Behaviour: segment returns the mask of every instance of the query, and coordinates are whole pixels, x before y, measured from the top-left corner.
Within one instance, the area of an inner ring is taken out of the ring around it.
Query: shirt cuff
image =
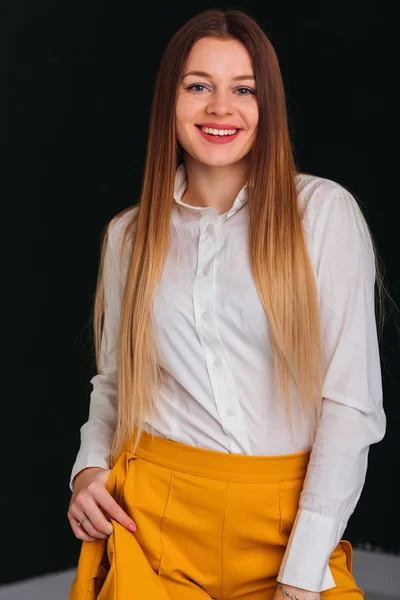
[[[108,431],[103,431],[99,428],[95,431],[96,435],[90,435],[91,431],[91,427],[89,423],[85,423],[81,428],[81,436],[82,442],[70,475],[69,488],[73,493],[74,484],[73,480],[77,473],[88,467],[100,467],[106,469],[110,469],[110,443]]]
[[[73,467],[70,477],[69,487],[72,493],[74,490],[74,484],[73,480],[76,475],[82,470],[89,467],[100,467],[106,469],[110,469],[108,461],[102,460],[98,458],[94,458],[93,460],[85,461],[76,461]]]
[[[286,550],[277,579],[281,583],[318,593],[337,586],[336,585],[329,566],[330,557],[340,540],[346,524],[307,509],[299,509],[289,538]]]

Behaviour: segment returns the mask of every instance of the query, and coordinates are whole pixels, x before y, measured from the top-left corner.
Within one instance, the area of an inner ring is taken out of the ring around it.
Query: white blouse
[[[169,382],[160,391],[159,414],[152,423],[157,435],[198,447],[224,452],[251,455],[280,455],[310,450],[299,409],[295,408],[293,418],[296,446],[292,442],[283,406],[274,385],[272,356],[268,321],[251,274],[248,239],[249,215],[247,201],[247,184],[242,188],[229,211],[220,215],[214,207],[194,207],[181,200],[187,184],[185,167],[182,163],[177,169],[171,224],[171,244],[161,279],[154,298],[153,316],[156,327],[159,361],[169,374]],[[318,592],[335,586],[328,562],[343,533],[359,499],[366,476],[369,446],[383,439],[386,428],[386,417],[383,409],[380,361],[374,307],[375,264],[371,239],[357,202],[342,186],[330,180],[306,174],[296,175],[298,200],[305,208],[303,223],[319,294],[323,345],[323,410],[300,499],[298,511],[277,579],[283,583]],[[135,206],[111,227],[105,262],[105,318],[101,356],[104,373],[93,376],[88,421],[81,426],[81,443],[70,477],[70,490],[76,474],[87,466],[109,468],[110,448],[116,413],[116,351],[118,323],[124,276],[118,269],[118,250],[123,224],[139,207]]]

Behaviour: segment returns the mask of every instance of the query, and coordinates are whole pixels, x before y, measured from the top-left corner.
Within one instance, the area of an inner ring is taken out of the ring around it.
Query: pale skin
[[[258,110],[257,91],[251,57],[244,46],[237,40],[221,40],[209,37],[198,40],[193,47],[186,64],[178,95],[176,110],[177,138],[184,151],[184,160],[188,178],[188,185],[182,199],[186,203],[197,206],[212,206],[221,214],[229,210],[248,177],[248,154],[256,137],[259,114]],[[234,125],[241,129],[239,136],[234,140],[226,144],[213,144],[200,135],[197,125],[205,122],[219,123],[224,130],[224,124]],[[297,595],[300,600],[320,600],[320,594],[309,590],[283,584],[284,589],[292,596]],[[273,600],[280,600],[284,597],[283,593],[277,586]],[[205,75],[186,74],[194,71],[209,74]]]
[[[195,43],[186,62],[178,93],[176,108],[176,136],[183,149],[185,166],[188,177],[188,186],[182,198],[184,202],[196,206],[212,206],[221,214],[230,209],[237,195],[248,179],[249,153],[257,134],[258,116],[257,90],[251,58],[245,47],[237,40],[221,40],[213,38],[202,38]],[[127,529],[131,526],[136,529],[136,524],[107,491],[106,486],[111,470],[98,467],[87,467],[77,474],[67,516],[76,537],[84,541],[93,541],[97,539],[107,539],[114,529],[106,517],[110,516]],[[226,124],[234,125],[240,132],[236,138],[228,143],[214,144],[203,137],[198,130],[198,123],[215,122],[223,129]],[[286,591],[302,600],[321,600],[318,593],[283,584]],[[284,596],[277,586],[272,600],[281,600]],[[78,522],[85,516],[89,517],[79,527]],[[189,73],[194,71],[202,74]]]
[[[187,203],[197,206],[212,206],[221,214],[229,210],[248,177],[248,155],[256,136],[258,120],[258,107],[255,82],[251,58],[242,44],[236,41],[224,41],[212,38],[202,38],[195,43],[187,60],[178,93],[176,109],[176,126],[177,138],[184,150],[184,160],[188,178],[188,185],[182,200]],[[206,122],[219,123],[223,130],[225,124],[233,125],[241,129],[237,139],[225,144],[212,144],[200,134],[197,124]],[[202,72],[209,75],[194,75],[193,72]],[[238,81],[235,77],[244,77]]]

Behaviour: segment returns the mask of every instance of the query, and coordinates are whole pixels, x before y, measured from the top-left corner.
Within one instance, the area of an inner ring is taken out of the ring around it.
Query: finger
[[[69,511],[71,515],[79,522],[85,516],[89,518],[83,522],[81,526],[91,536],[98,538],[105,539],[109,537],[113,531],[113,527],[104,514],[96,498],[100,489],[107,490],[103,485],[96,485],[92,484],[88,486],[88,490],[79,492],[76,496],[75,501],[71,503]]]
[[[84,508],[81,508],[76,502],[71,506],[68,512],[68,516],[70,523],[75,525],[78,531],[81,530],[85,533],[86,532],[90,537],[103,539],[107,539],[112,532],[112,525],[106,521],[106,531],[98,530],[92,519],[96,519],[96,510],[99,511],[99,507],[93,502],[85,502]]]
[[[95,499],[91,499],[85,503],[85,507],[83,510],[84,516],[89,517],[83,521],[81,526],[86,530],[89,535],[105,539],[109,537],[113,531],[113,526],[106,518],[101,510],[101,508],[95,501]]]
[[[84,530],[90,537],[97,539],[108,539],[113,530],[112,526],[110,523],[111,529],[109,533],[105,533],[97,528],[93,523],[92,518],[89,516],[85,518],[81,524],[77,523],[77,527]]]
[[[68,518],[75,537],[83,541],[86,541],[91,542],[96,540],[97,539],[87,534],[87,532],[80,526],[78,526],[78,522],[75,518],[70,516],[70,514],[67,514]]]
[[[96,500],[106,512],[108,515],[117,521],[123,526],[131,531],[137,531],[137,525],[132,519],[122,508],[115,500],[106,488],[102,487],[97,490],[95,496]]]

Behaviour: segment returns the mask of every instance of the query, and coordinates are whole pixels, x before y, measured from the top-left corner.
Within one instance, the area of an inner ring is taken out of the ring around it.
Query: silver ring
[[[81,525],[85,519],[89,519],[88,518],[86,515],[83,519],[78,522],[78,526],[82,526]]]

